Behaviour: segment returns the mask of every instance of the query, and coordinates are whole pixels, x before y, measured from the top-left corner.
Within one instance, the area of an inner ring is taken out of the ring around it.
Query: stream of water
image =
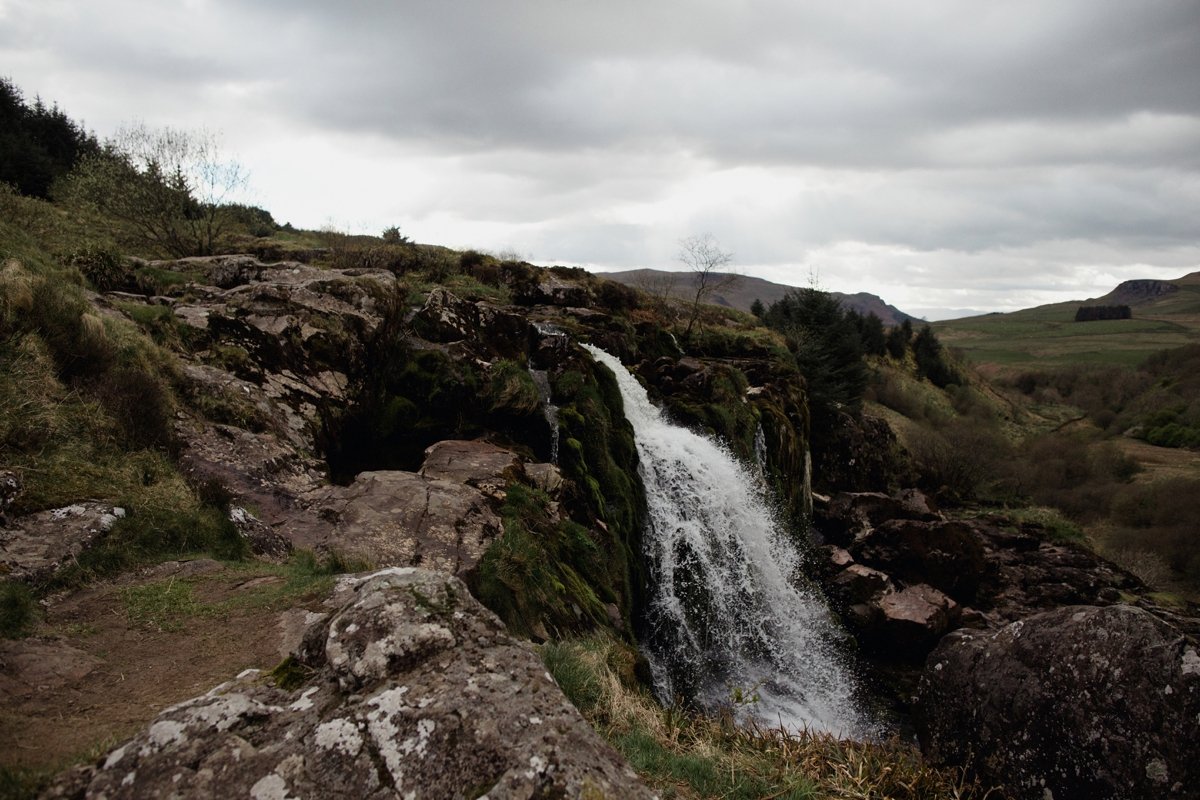
[[[825,731],[845,736],[868,737],[872,728],[855,706],[855,681],[836,647],[837,630],[821,595],[798,582],[799,553],[777,521],[758,475],[718,443],[669,422],[651,402],[642,386],[614,357],[596,347],[584,345],[595,359],[613,371],[620,387],[626,415],[634,431],[650,516],[643,543],[653,586],[646,614],[649,632],[644,645],[660,700],[665,704],[688,699],[709,710],[732,706],[741,717],[752,717],[769,726]]]

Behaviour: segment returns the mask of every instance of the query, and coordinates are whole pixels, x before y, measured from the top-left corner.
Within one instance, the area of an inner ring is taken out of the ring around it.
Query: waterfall
[[[849,736],[869,736],[870,726],[854,707],[854,678],[836,651],[837,630],[819,593],[796,584],[799,562],[797,550],[777,523],[759,479],[720,444],[667,422],[635,378],[610,354],[585,344],[595,359],[613,370],[620,388],[626,415],[634,431],[650,516],[643,543],[652,585],[647,611],[648,633],[644,644],[659,698],[665,704],[689,699],[710,710],[733,704],[738,714],[771,726],[826,731]]]

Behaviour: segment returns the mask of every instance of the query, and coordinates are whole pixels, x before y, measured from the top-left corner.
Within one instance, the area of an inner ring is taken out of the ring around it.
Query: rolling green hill
[[[975,364],[1005,368],[1045,367],[1078,364],[1135,365],[1152,352],[1200,341],[1200,273],[1193,273],[1171,281],[1126,281],[1102,298],[1046,305],[1007,314],[998,313],[932,323],[943,344],[962,351]],[[1075,322],[1075,314],[1081,305],[1127,304],[1132,308],[1133,319]]]

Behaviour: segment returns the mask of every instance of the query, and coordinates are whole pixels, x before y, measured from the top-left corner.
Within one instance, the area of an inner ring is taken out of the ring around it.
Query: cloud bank
[[[879,2],[580,2],[573,0],[342,3],[210,0],[0,0],[0,67],[27,91],[52,98],[104,135],[128,120],[216,129],[251,170],[257,201],[293,224],[315,227],[330,223],[375,232],[393,223],[420,241],[518,251],[533,260],[615,267],[672,266],[680,237],[711,231],[748,273],[801,285],[815,272],[829,289],[876,292],[905,309],[1003,309],[1100,294],[1127,277],[1175,277],[1200,266],[1200,5],[1178,0],[1078,0],[972,5],[945,1]]]

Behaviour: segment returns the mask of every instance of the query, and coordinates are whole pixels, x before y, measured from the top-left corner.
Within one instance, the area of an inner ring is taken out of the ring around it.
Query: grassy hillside
[[[1132,303],[1133,319],[1086,322],[1074,322],[1075,313],[1081,305],[1105,304],[1111,300],[1126,299],[1120,288],[1100,299],[1053,304],[1006,314],[995,314],[938,322],[933,325],[944,344],[962,351],[975,365],[1005,368],[1042,368],[1086,364],[1128,366],[1136,365],[1151,353],[1200,341],[1200,272],[1167,283],[1177,287],[1177,291]]]

